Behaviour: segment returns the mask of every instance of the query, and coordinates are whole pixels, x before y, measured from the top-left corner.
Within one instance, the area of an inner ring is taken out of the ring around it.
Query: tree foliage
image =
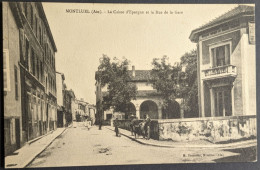
[[[191,52],[186,53],[181,57],[181,61],[172,65],[169,63],[169,59],[167,56],[163,56],[161,59],[157,58],[153,59],[152,65],[153,65],[152,73],[151,74],[153,87],[162,95],[163,101],[163,105],[165,108],[177,98],[184,98],[183,102],[182,107],[185,111],[185,117],[193,117],[198,116],[198,96],[197,73],[197,60],[196,51],[192,50]]]
[[[153,87],[162,95],[163,101],[163,106],[166,107],[173,101],[174,101],[178,94],[178,82],[177,84],[178,78],[178,73],[180,69],[180,67],[177,63],[175,66],[173,66],[169,63],[169,59],[167,56],[163,56],[161,59],[157,58],[153,59],[153,63],[152,61],[153,68],[151,74]]]
[[[135,84],[130,82],[130,76],[128,72],[129,61],[126,59],[120,60],[115,57],[112,61],[108,56],[104,55],[103,56],[100,60],[100,64],[98,68],[97,77],[98,79],[101,83],[101,87],[103,87],[107,86],[108,93],[104,96],[103,95],[103,99],[102,106],[104,110],[108,109],[111,107],[113,107],[115,111],[120,111],[124,112],[125,110],[125,105],[126,105],[132,100],[130,99],[135,99],[137,91],[136,85]]]
[[[185,73],[186,77],[185,80],[186,84],[186,88],[182,91],[183,96],[185,97],[184,108],[186,111],[186,117],[198,117],[199,108],[198,107],[198,91],[197,72],[197,54],[196,50],[192,50],[191,52],[185,53],[181,58],[181,62],[179,63],[183,66],[181,67],[185,67]]]

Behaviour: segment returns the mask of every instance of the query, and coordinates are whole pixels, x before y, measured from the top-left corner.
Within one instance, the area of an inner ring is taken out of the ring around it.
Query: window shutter
[[[8,49],[4,49],[3,52],[3,73],[4,83],[3,81],[4,85],[4,91],[9,91],[11,90],[10,85],[10,75],[9,60],[9,51]]]

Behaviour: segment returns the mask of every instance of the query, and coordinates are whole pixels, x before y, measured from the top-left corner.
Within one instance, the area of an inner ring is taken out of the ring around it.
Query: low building
[[[135,66],[132,66],[132,70],[128,71],[129,75],[131,79],[129,82],[134,83],[137,88],[137,92],[136,99],[131,101],[126,107],[126,110],[123,117],[126,119],[129,119],[131,115],[136,115],[140,119],[144,118],[144,115],[147,114],[149,115],[151,119],[166,119],[183,118],[183,109],[181,108],[182,98],[176,98],[167,108],[163,108],[162,103],[163,105],[163,100],[161,96],[157,91],[157,90],[153,88],[151,80],[151,70],[135,70]],[[96,95],[97,107],[98,105],[98,101],[102,101],[103,96],[107,95],[107,86],[101,88],[100,82],[96,81]],[[103,120],[112,119],[113,110],[112,108],[104,111]]]

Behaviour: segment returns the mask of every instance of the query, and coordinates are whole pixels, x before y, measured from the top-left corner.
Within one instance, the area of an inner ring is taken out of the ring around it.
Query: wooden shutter
[[[4,83],[3,81],[4,87],[4,91],[9,91],[11,90],[10,83],[10,75],[9,60],[9,51],[8,49],[4,49],[3,52],[3,75]]]

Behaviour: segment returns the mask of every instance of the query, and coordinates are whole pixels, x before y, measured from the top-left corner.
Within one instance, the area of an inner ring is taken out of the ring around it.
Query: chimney
[[[132,76],[135,77],[135,66],[133,64],[132,69]]]

